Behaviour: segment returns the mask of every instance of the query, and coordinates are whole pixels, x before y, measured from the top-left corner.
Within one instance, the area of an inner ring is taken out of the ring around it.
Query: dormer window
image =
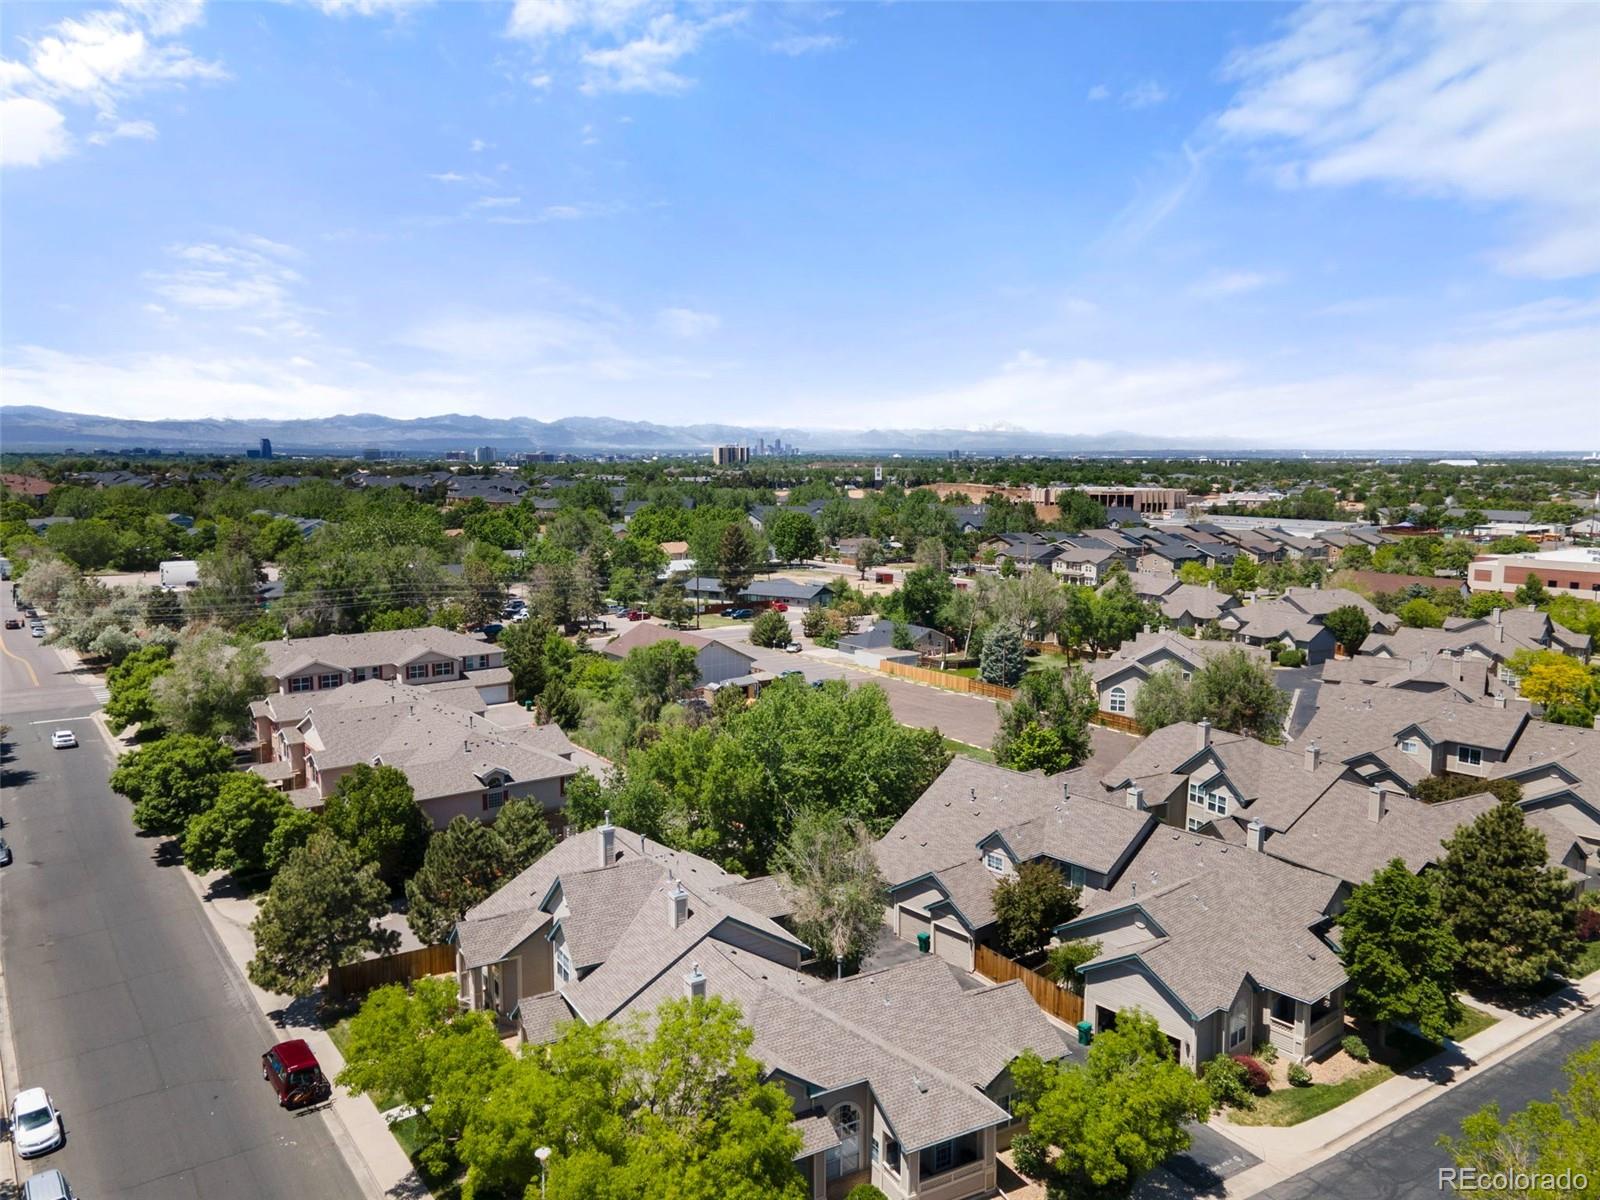
[[[455,672],[455,664],[453,660],[433,663],[431,668],[431,672],[434,677],[454,676]]]
[[[999,851],[987,851],[984,856],[984,865],[994,873],[1003,873],[1006,865],[1005,857]]]
[[[313,678],[309,675],[291,677],[288,681],[288,692],[297,693],[313,690],[314,682]]]
[[[338,673],[328,673],[317,676],[317,689],[322,690],[328,690],[339,687],[343,683],[342,675]]]
[[[428,664],[422,663],[407,664],[406,671],[406,680],[418,680],[427,678],[429,669]]]
[[[1479,766],[1482,762],[1482,752],[1480,748],[1473,746],[1462,745],[1457,747],[1457,760],[1460,765]]]
[[[1420,743],[1414,738],[1407,738],[1401,742],[1400,749],[1404,752],[1410,755],[1417,755],[1420,751]]]

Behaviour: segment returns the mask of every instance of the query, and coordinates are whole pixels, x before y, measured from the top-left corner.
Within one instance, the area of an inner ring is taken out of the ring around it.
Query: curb
[[[20,1082],[20,1073],[17,1063],[3,963],[0,961],[0,1104],[8,1104],[11,1094],[10,1087]],[[15,1146],[8,1129],[4,1142],[4,1150],[0,1157],[0,1185],[21,1186],[20,1162],[15,1153]],[[3,916],[3,903],[4,891],[0,888],[0,916]],[[0,1187],[0,1192],[8,1192],[8,1187]]]

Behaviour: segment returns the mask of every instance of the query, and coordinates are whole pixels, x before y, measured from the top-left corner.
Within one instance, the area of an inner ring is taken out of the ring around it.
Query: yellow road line
[[[28,660],[14,653],[0,639],[0,653],[20,663],[26,670],[35,687],[41,686],[34,668]]]

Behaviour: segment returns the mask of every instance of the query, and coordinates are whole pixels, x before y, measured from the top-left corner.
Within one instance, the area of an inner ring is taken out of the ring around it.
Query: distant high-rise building
[[[363,450],[362,455],[363,459],[370,461],[377,460],[381,460],[385,454],[380,448],[368,448]]]
[[[715,447],[710,454],[714,465],[721,466],[728,466],[744,464],[748,463],[750,455],[749,446],[729,445]]]
[[[764,438],[758,438],[756,448],[756,455],[766,455],[766,444]]]
[[[490,464],[496,461],[495,449],[491,446],[478,446],[472,452],[472,461],[479,464]]]
[[[259,440],[259,457],[264,460],[269,460],[273,458],[273,452],[271,439],[264,437]]]

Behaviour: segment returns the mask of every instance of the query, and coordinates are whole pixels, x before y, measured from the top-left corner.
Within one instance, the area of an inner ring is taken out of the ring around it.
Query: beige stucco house
[[[394,680],[418,687],[446,687],[465,681],[471,683],[485,706],[512,701],[510,672],[498,647],[480,638],[430,626],[415,629],[281,640],[260,643],[266,659],[264,669],[269,691],[302,697],[373,679]]]

